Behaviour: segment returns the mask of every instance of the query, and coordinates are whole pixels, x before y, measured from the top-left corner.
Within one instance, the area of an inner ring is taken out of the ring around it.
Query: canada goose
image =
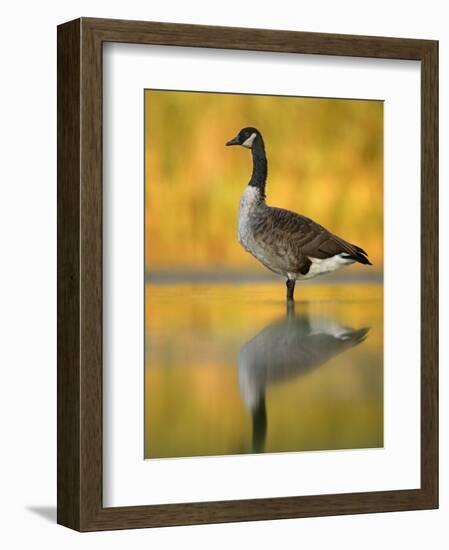
[[[271,207],[265,204],[265,190],[267,174],[267,161],[263,139],[260,131],[252,127],[241,129],[237,136],[227,142],[226,146],[239,145],[251,149],[253,161],[253,169],[251,178],[241,197],[238,221],[238,238],[243,247],[270,270],[287,278],[287,301],[293,301],[296,280],[304,280],[333,271],[343,266],[357,262],[372,265],[363,249],[340,238],[309,218],[281,208]]]
[[[354,329],[343,325],[338,320],[325,315],[304,313],[296,317],[293,302],[288,302],[287,314],[285,318],[274,322],[263,329],[241,347],[238,357],[238,373],[240,393],[243,402],[251,414],[253,423],[253,437],[252,448],[253,452],[263,452],[267,428],[267,417],[265,395],[268,386],[297,378],[325,364],[334,357],[362,343],[368,337],[369,327]]]

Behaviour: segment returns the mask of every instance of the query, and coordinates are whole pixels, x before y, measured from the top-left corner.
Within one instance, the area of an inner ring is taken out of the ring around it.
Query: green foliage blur
[[[265,269],[242,249],[237,240],[237,217],[240,196],[250,177],[252,168],[250,151],[241,147],[225,148],[225,142],[236,135],[243,126],[255,126],[261,131],[265,141],[268,162],[267,203],[295,211],[310,217],[347,240],[365,248],[377,269],[381,269],[383,262],[383,102],[375,101],[308,98],[146,90],[145,104],[146,248],[146,271],[181,270],[202,270],[259,271]]]

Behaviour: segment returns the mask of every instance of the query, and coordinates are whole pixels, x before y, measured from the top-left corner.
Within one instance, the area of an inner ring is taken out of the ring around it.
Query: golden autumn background
[[[333,232],[367,250],[376,270],[381,270],[383,261],[383,103],[379,101],[325,99],[147,90],[145,94],[146,268],[148,272],[183,270],[213,270],[265,272],[265,268],[243,251],[237,240],[236,233],[239,198],[250,177],[252,168],[250,151],[242,148],[227,149],[224,144],[244,126],[255,126],[261,131],[265,141],[268,163],[267,203],[299,212],[317,221]]]
[[[382,447],[383,439],[383,102],[146,90],[145,103],[145,458],[156,458]],[[374,267],[353,265],[341,271],[341,278],[323,277],[297,286],[295,312],[285,312],[285,284],[244,251],[236,239],[239,200],[252,172],[251,152],[241,147],[226,148],[224,144],[244,126],[255,126],[263,133],[268,159],[267,203],[304,214],[367,251]],[[304,356],[320,358],[321,346],[312,346],[314,331],[323,332],[329,341],[336,334],[348,335],[361,330],[367,333],[358,343],[319,362],[308,372],[302,373]],[[264,435],[250,398],[253,393],[263,395],[266,418]],[[251,353],[261,345],[271,352],[273,362],[268,365],[253,363]]]

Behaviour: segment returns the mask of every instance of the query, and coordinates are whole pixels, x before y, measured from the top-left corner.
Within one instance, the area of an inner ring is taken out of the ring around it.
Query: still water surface
[[[297,301],[294,309],[286,310],[283,283],[271,284],[214,284],[170,285],[146,284],[145,458],[199,456],[267,452],[302,451],[383,447],[383,309],[382,286],[377,284],[297,286]]]

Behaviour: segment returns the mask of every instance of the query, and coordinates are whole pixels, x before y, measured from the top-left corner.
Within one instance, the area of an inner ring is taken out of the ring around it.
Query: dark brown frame
[[[82,18],[58,26],[58,478],[58,523],[82,531],[305,517],[438,508],[438,126],[438,41],[357,36],[115,20]],[[414,60],[421,61],[421,149],[422,153],[421,320],[421,489],[196,503],[104,508],[102,502],[102,42],[120,42],[230,49]]]

